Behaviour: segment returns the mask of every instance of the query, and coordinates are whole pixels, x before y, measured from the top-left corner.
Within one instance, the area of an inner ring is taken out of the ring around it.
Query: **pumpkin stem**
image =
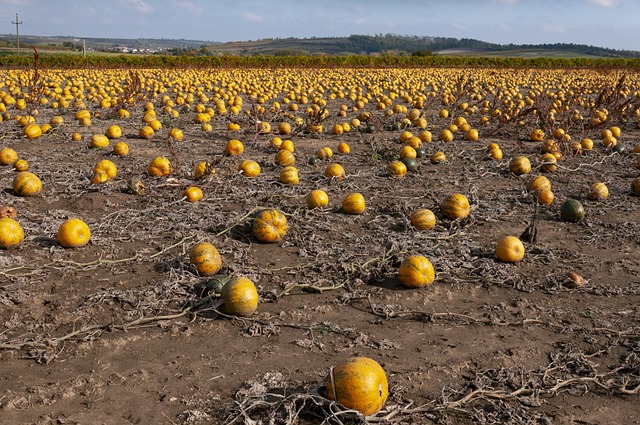
[[[333,393],[333,397],[332,397],[335,401],[339,403],[337,395],[337,393],[335,385],[334,370],[334,366],[331,366],[329,373],[330,380],[331,384],[331,388]],[[329,394],[326,395],[329,396]]]

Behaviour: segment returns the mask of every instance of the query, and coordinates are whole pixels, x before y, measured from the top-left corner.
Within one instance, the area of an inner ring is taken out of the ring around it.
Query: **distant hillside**
[[[362,35],[352,35],[348,37],[265,39],[255,41],[231,42],[206,47],[209,52],[214,53],[248,55],[282,55],[327,54],[331,55],[352,54],[405,54],[420,55],[437,54],[460,55],[482,55],[545,57],[580,57],[603,58],[640,58],[640,52],[617,50],[585,45],[563,43],[535,45],[502,45],[471,39],[462,39],[439,37],[402,36],[387,34],[374,36]]]
[[[535,45],[495,44],[473,39],[460,39],[444,37],[406,36],[391,34],[380,34],[375,36],[363,35],[353,35],[346,37],[279,38],[219,43],[209,41],[177,39],[144,39],[88,38],[61,36],[40,36],[20,35],[20,46],[25,51],[30,50],[30,46],[36,46],[39,51],[61,52],[66,51],[81,51],[84,45],[88,51],[95,51],[125,53],[202,56],[236,55],[245,56],[265,55],[274,56],[360,55],[377,56],[402,55],[425,56],[432,55],[543,58],[616,58],[631,59],[640,58],[640,51],[618,50],[585,45],[560,43]],[[16,50],[15,35],[0,35],[0,53],[9,54]]]

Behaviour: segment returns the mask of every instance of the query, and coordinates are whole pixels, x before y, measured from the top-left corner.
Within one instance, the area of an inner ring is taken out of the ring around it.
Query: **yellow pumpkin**
[[[530,135],[530,140],[533,141],[540,141],[544,140],[545,136],[545,132],[540,129],[534,129]]]
[[[29,169],[29,165],[27,161],[22,159],[19,159],[13,164],[15,169],[18,171],[26,171]]]
[[[365,197],[360,193],[356,192],[348,195],[343,199],[341,205],[344,212],[348,214],[355,215],[362,214],[366,208]]]
[[[295,157],[293,153],[287,150],[280,150],[276,155],[275,159],[275,163],[278,165],[283,166],[290,166],[295,164]]]
[[[108,147],[109,145],[109,139],[106,135],[102,134],[96,134],[94,135],[93,135],[90,143],[90,147],[98,149],[103,149]]]
[[[330,164],[326,167],[324,172],[324,176],[329,179],[335,179],[340,181],[344,179],[345,174],[345,170],[344,169],[340,164],[336,163],[331,163],[333,164]]]
[[[401,178],[405,176],[407,172],[407,168],[405,164],[401,161],[396,160],[389,163],[387,167],[387,172],[390,176],[398,178]]]
[[[496,148],[492,148],[488,150],[487,155],[489,158],[494,159],[500,161],[503,157],[503,151],[498,147]]]
[[[139,137],[143,139],[151,139],[153,136],[155,132],[151,126],[148,125],[142,126],[139,131]]]
[[[191,248],[189,252],[189,260],[190,264],[194,265],[197,271],[200,276],[211,276],[216,274],[222,269],[222,259],[217,249],[211,243],[205,242],[200,242]]]
[[[554,199],[554,195],[552,191],[549,189],[541,189],[539,190],[535,190],[534,193],[538,203],[542,205],[550,205],[552,204]]]
[[[241,155],[244,151],[244,146],[243,144],[240,140],[234,139],[228,141],[225,147],[225,154],[228,155],[233,156],[237,156]]]
[[[521,240],[514,236],[505,236],[498,241],[496,246],[495,253],[497,259],[504,262],[511,262],[511,263],[520,261],[524,257],[525,253],[525,249],[523,244]]]
[[[14,177],[12,184],[13,189],[15,194],[19,196],[36,196],[41,192],[42,188],[42,184],[39,178],[34,174],[30,172],[26,171],[22,171],[17,173]]]
[[[418,136],[419,140],[424,143],[428,143],[432,142],[433,138],[431,131],[425,130],[421,132],[420,132]]]
[[[316,189],[311,191],[306,197],[305,200],[308,208],[312,209],[317,208],[325,208],[328,204],[328,196],[326,192],[320,189]]]
[[[594,144],[593,140],[588,138],[583,138],[580,143],[583,150],[592,150],[594,145]]]
[[[169,133],[169,136],[174,139],[174,140],[179,141],[183,140],[184,136],[184,134],[182,130],[178,128],[172,128]]]
[[[295,185],[299,183],[299,178],[298,169],[293,166],[288,166],[281,169],[279,181],[284,184]]]
[[[259,298],[255,285],[249,278],[239,276],[233,279],[224,284],[221,290],[221,297],[223,304],[223,309],[225,313],[232,315],[246,317],[251,316],[257,309]]]
[[[427,209],[420,209],[413,212],[410,216],[410,220],[412,225],[418,230],[430,230],[434,228],[436,224],[436,216],[431,210]]]
[[[469,215],[470,211],[470,205],[468,199],[463,194],[455,193],[457,194],[452,194],[447,197],[441,202],[440,207],[442,214],[447,218],[453,220],[460,218],[465,218]]]
[[[595,182],[597,183],[592,184],[586,197],[590,200],[601,200],[607,198],[609,194],[608,188],[604,183],[600,182]]]
[[[245,160],[239,165],[239,170],[245,177],[250,178],[254,178],[259,176],[261,171],[260,165],[256,161],[250,160]]]
[[[107,128],[106,136],[110,139],[117,139],[121,137],[122,135],[122,129],[117,125],[112,125]]]
[[[478,130],[474,129],[470,129],[466,131],[465,136],[465,140],[470,141],[477,141],[479,137]]]
[[[0,150],[0,165],[13,165],[18,159],[19,158],[17,153],[14,149],[7,147],[5,147]]]
[[[54,116],[50,119],[49,123],[54,129],[59,127],[63,125],[64,123],[64,119],[63,117],[58,115],[59,116]]]
[[[362,415],[369,416],[379,412],[384,405],[388,396],[388,381],[384,370],[379,363],[372,359],[364,357],[354,357],[332,368],[326,383],[326,395],[328,399],[334,400],[345,407],[359,411]]]
[[[425,257],[421,255],[411,255],[402,262],[399,268],[399,278],[402,284],[411,288],[415,288],[431,284],[435,278],[435,272],[432,263]]]
[[[259,212],[257,216],[254,218],[252,226],[252,233],[259,241],[268,243],[277,242],[283,239],[287,232],[288,226],[286,216],[281,211],[274,209],[267,209]]]
[[[291,126],[289,123],[285,122],[281,122],[278,126],[278,133],[282,135],[286,135],[290,133],[291,133]]]
[[[340,142],[337,147],[337,151],[341,154],[350,154],[350,147],[347,143],[343,142]]]
[[[122,156],[126,156],[129,152],[129,146],[124,142],[117,142],[113,147],[112,153],[115,155]]]
[[[29,140],[33,140],[39,138],[43,133],[42,129],[39,125],[35,124],[29,124],[24,128],[23,133]]]
[[[529,159],[524,156],[517,156],[512,159],[509,163],[509,171],[517,176],[530,173],[531,169],[531,165]]]
[[[550,153],[544,153],[540,158],[540,167],[543,172],[553,172],[557,170],[557,160],[554,154]]]
[[[190,186],[184,190],[183,194],[187,199],[187,201],[192,203],[198,201],[203,198],[203,193],[201,189],[199,187],[195,186]]]
[[[452,131],[449,129],[444,129],[439,133],[438,140],[445,142],[452,142],[454,138]]]
[[[170,161],[165,157],[155,157],[150,163],[147,169],[149,175],[157,177],[169,175],[172,171],[172,167]]]
[[[279,148],[281,150],[286,150],[292,153],[296,152],[295,151],[295,146],[293,142],[290,140],[288,139],[283,141],[280,143]]]
[[[0,219],[0,248],[4,249],[8,249],[16,247],[20,245],[24,239],[24,233],[23,229],[19,223],[12,218],[4,217]]]
[[[447,158],[444,152],[440,151],[438,151],[431,155],[430,159],[431,163],[438,164],[436,163],[446,162],[447,160]]]
[[[77,142],[82,140],[82,134],[77,132],[76,132],[72,134],[72,140]]]
[[[528,181],[527,188],[532,192],[544,190],[551,190],[551,184],[547,177],[543,176],[535,176]]]
[[[62,223],[59,227],[57,234],[57,240],[62,247],[67,248],[73,248],[85,246],[89,242],[91,233],[88,225],[80,219],[76,218],[71,218]]]
[[[105,173],[109,180],[115,178],[117,174],[117,169],[114,163],[108,160],[100,160],[93,168],[93,173],[96,174],[101,173]]]
[[[197,179],[202,179],[209,176],[213,175],[216,171],[215,170],[209,162],[203,161],[204,162],[200,162],[195,166],[194,171],[194,177]]]

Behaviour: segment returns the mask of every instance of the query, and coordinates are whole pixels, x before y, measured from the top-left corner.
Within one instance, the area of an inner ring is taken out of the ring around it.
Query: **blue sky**
[[[15,13],[20,17],[20,34],[123,38],[169,38],[224,42],[268,38],[344,36],[354,34],[387,34],[471,38],[503,44],[577,43],[617,49],[640,50],[640,0],[336,0],[277,0],[65,0],[0,0],[0,34],[15,34]]]

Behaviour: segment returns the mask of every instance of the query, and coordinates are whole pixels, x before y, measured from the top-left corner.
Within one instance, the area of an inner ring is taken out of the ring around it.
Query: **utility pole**
[[[87,39],[83,38],[83,58],[86,58],[86,40]]]
[[[16,12],[16,21],[11,23],[16,25],[16,34],[17,50],[17,54],[21,53],[20,52],[19,32],[19,25],[23,23],[22,22],[18,20],[18,15]]]

